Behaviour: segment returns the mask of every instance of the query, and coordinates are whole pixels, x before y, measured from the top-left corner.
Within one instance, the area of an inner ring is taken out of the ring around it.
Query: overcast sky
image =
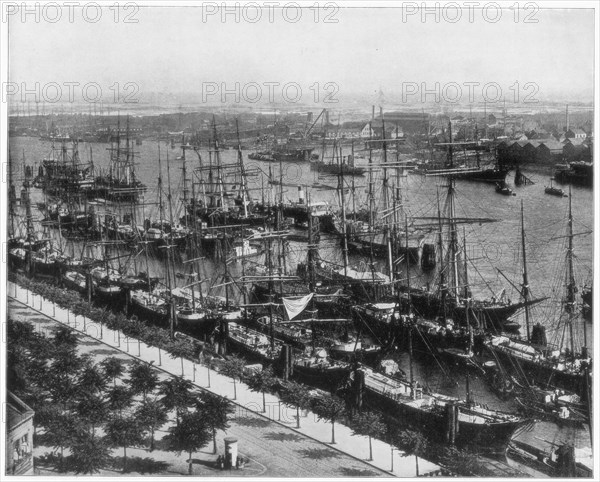
[[[524,83],[531,82],[539,85],[539,98],[557,97],[592,100],[594,64],[594,15],[591,9],[540,10],[532,16],[538,23],[524,23],[524,17],[532,12],[521,11],[517,23],[513,11],[504,10],[497,24],[486,21],[481,11],[476,9],[472,23],[466,6],[458,23],[450,23],[441,16],[438,24],[432,14],[423,21],[418,13],[404,19],[401,8],[342,8],[338,12],[322,11],[318,23],[314,18],[314,10],[304,9],[298,23],[286,22],[280,9],[275,9],[273,23],[269,21],[269,11],[263,10],[260,22],[250,23],[241,14],[239,24],[231,14],[223,22],[220,14],[205,16],[209,11],[191,7],[143,7],[132,16],[139,23],[123,23],[126,12],[121,11],[118,23],[114,21],[114,12],[105,8],[98,23],[85,22],[79,9],[75,11],[74,22],[70,24],[66,8],[57,23],[46,22],[43,13],[39,23],[28,17],[24,23],[19,15],[10,18],[10,80],[17,82],[97,82],[105,88],[115,83],[135,82],[140,85],[140,93],[155,91],[170,92],[199,91],[203,82],[232,83],[259,82],[297,82],[305,88],[314,83],[335,82],[339,87],[338,97],[357,93],[370,94],[382,90],[387,94],[401,91],[403,82],[432,83],[497,82],[505,91],[518,80],[522,95]],[[323,17],[329,13],[338,23],[325,23]],[[248,18],[257,15],[256,9],[242,12]],[[456,15],[456,11],[446,11],[448,17]],[[46,16],[56,14],[47,10]]]

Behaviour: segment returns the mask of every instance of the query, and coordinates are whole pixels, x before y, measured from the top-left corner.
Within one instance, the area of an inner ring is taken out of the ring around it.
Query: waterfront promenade
[[[241,453],[256,461],[253,471],[240,471],[230,475],[309,477],[380,476],[415,477],[417,464],[414,456],[407,457],[400,451],[381,440],[373,439],[373,461],[367,461],[369,453],[368,437],[354,436],[349,428],[336,423],[336,444],[331,444],[331,423],[319,419],[311,411],[304,411],[301,416],[300,429],[296,428],[296,409],[281,403],[275,395],[266,394],[266,412],[262,413],[263,407],[262,394],[253,392],[244,384],[238,382],[235,401],[233,380],[206,366],[184,359],[174,358],[163,351],[159,361],[158,348],[152,347],[83,317],[61,308],[40,296],[9,282],[7,286],[9,301],[8,313],[15,318],[33,323],[39,331],[52,330],[47,321],[64,324],[105,348],[101,353],[109,357],[113,352],[150,363],[165,376],[182,376],[193,382],[197,387],[228,398],[236,405],[236,412],[232,418],[232,425],[226,435],[239,437]],[[432,474],[440,469],[437,465],[419,458],[418,463],[419,475]],[[225,434],[221,433],[219,442],[221,453]],[[214,476],[219,473],[205,473]]]

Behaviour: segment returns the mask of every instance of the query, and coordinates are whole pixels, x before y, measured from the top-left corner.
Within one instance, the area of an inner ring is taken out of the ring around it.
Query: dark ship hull
[[[416,395],[411,398],[409,382],[403,383],[382,375],[367,372],[364,376],[364,398],[366,403],[379,409],[384,408],[388,414],[403,423],[425,431],[433,438],[445,440],[452,439],[458,445],[467,445],[493,449],[505,448],[516,429],[525,423],[524,419],[510,414],[489,410],[484,407],[437,394],[423,394],[416,388]]]

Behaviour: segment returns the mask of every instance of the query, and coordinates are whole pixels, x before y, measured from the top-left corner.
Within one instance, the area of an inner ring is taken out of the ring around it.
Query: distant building
[[[586,162],[590,162],[592,158],[590,145],[582,143],[578,144],[574,144],[570,142],[568,142],[563,145],[563,157],[565,161],[570,162],[582,161]]]
[[[393,111],[383,113],[386,126],[386,133],[388,125],[396,127],[405,134],[408,133],[422,133],[427,131],[427,126],[430,119],[430,116],[421,112],[412,112]],[[375,120],[375,122],[381,122],[381,116],[378,116]]]
[[[348,139],[361,138],[364,127],[364,122],[358,121],[355,122],[353,121],[343,123],[339,129],[339,137]]]
[[[587,136],[586,132],[581,129],[577,128],[570,128],[572,129],[568,129],[565,133],[565,138],[585,139]]]
[[[529,140],[529,139],[525,133],[521,132],[515,132],[512,136],[511,135],[512,139],[519,141],[525,141]]]
[[[536,161],[539,163],[548,164],[552,164],[558,162],[562,160],[563,150],[563,144],[555,140],[548,140],[540,143],[537,149]]]
[[[6,415],[7,419],[6,432],[6,475],[33,475],[33,457],[32,453],[33,443],[33,435],[34,431],[33,422],[34,411],[16,396],[10,392],[7,392],[6,407]]]
[[[503,164],[517,164],[521,162],[522,148],[521,144],[517,141],[506,141],[506,147],[502,161]]]
[[[520,145],[522,145],[521,156],[521,162],[526,163],[531,163],[536,161],[537,149],[540,143],[539,141],[533,141],[519,142]]]
[[[535,129],[527,133],[528,140],[529,139],[540,140],[550,139],[553,137],[551,133],[543,129]]]
[[[560,141],[563,145],[569,144],[574,145],[590,144],[587,138],[577,138],[573,137],[573,138],[562,137]]]

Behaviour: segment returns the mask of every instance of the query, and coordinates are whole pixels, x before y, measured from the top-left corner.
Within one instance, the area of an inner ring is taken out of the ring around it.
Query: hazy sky
[[[513,11],[504,9],[498,23],[487,22],[481,10],[474,10],[472,23],[466,6],[462,11],[462,19],[451,24],[441,14],[439,24],[431,14],[423,20],[419,13],[404,18],[401,8],[342,8],[331,16],[338,23],[325,23],[323,17],[332,11],[321,11],[319,21],[315,23],[314,10],[302,9],[302,18],[296,23],[286,22],[280,9],[274,9],[271,24],[268,10],[263,10],[261,20],[252,24],[245,19],[256,16],[257,10],[240,11],[239,23],[232,14],[223,19],[221,10],[214,15],[208,6],[203,9],[199,7],[143,7],[133,16],[139,23],[124,23],[125,10],[120,12],[119,22],[114,21],[114,10],[104,9],[98,23],[86,22],[78,8],[71,24],[65,7],[57,24],[44,20],[56,13],[52,11],[41,12],[40,23],[27,16],[25,23],[18,14],[10,18],[10,80],[17,82],[97,82],[106,90],[115,82],[136,82],[140,87],[140,95],[153,91],[168,92],[201,91],[203,82],[226,83],[231,89],[235,82],[297,82],[305,89],[303,101],[310,97],[307,87],[318,81],[322,95],[326,81],[339,85],[338,99],[353,93],[373,94],[381,88],[385,94],[402,91],[402,82],[432,83],[497,82],[507,95],[515,95],[507,89],[517,81],[522,95],[527,93],[522,86],[529,81],[539,86],[538,98],[548,98],[556,95],[592,98],[594,66],[594,15],[591,9],[540,10],[532,17],[538,23],[524,23],[525,16],[531,12],[521,11],[517,23]],[[479,87],[475,87],[476,102],[482,99]],[[446,17],[453,17],[457,11],[447,10]],[[296,13],[290,10],[285,13],[291,17]],[[489,18],[496,13],[488,10]]]

